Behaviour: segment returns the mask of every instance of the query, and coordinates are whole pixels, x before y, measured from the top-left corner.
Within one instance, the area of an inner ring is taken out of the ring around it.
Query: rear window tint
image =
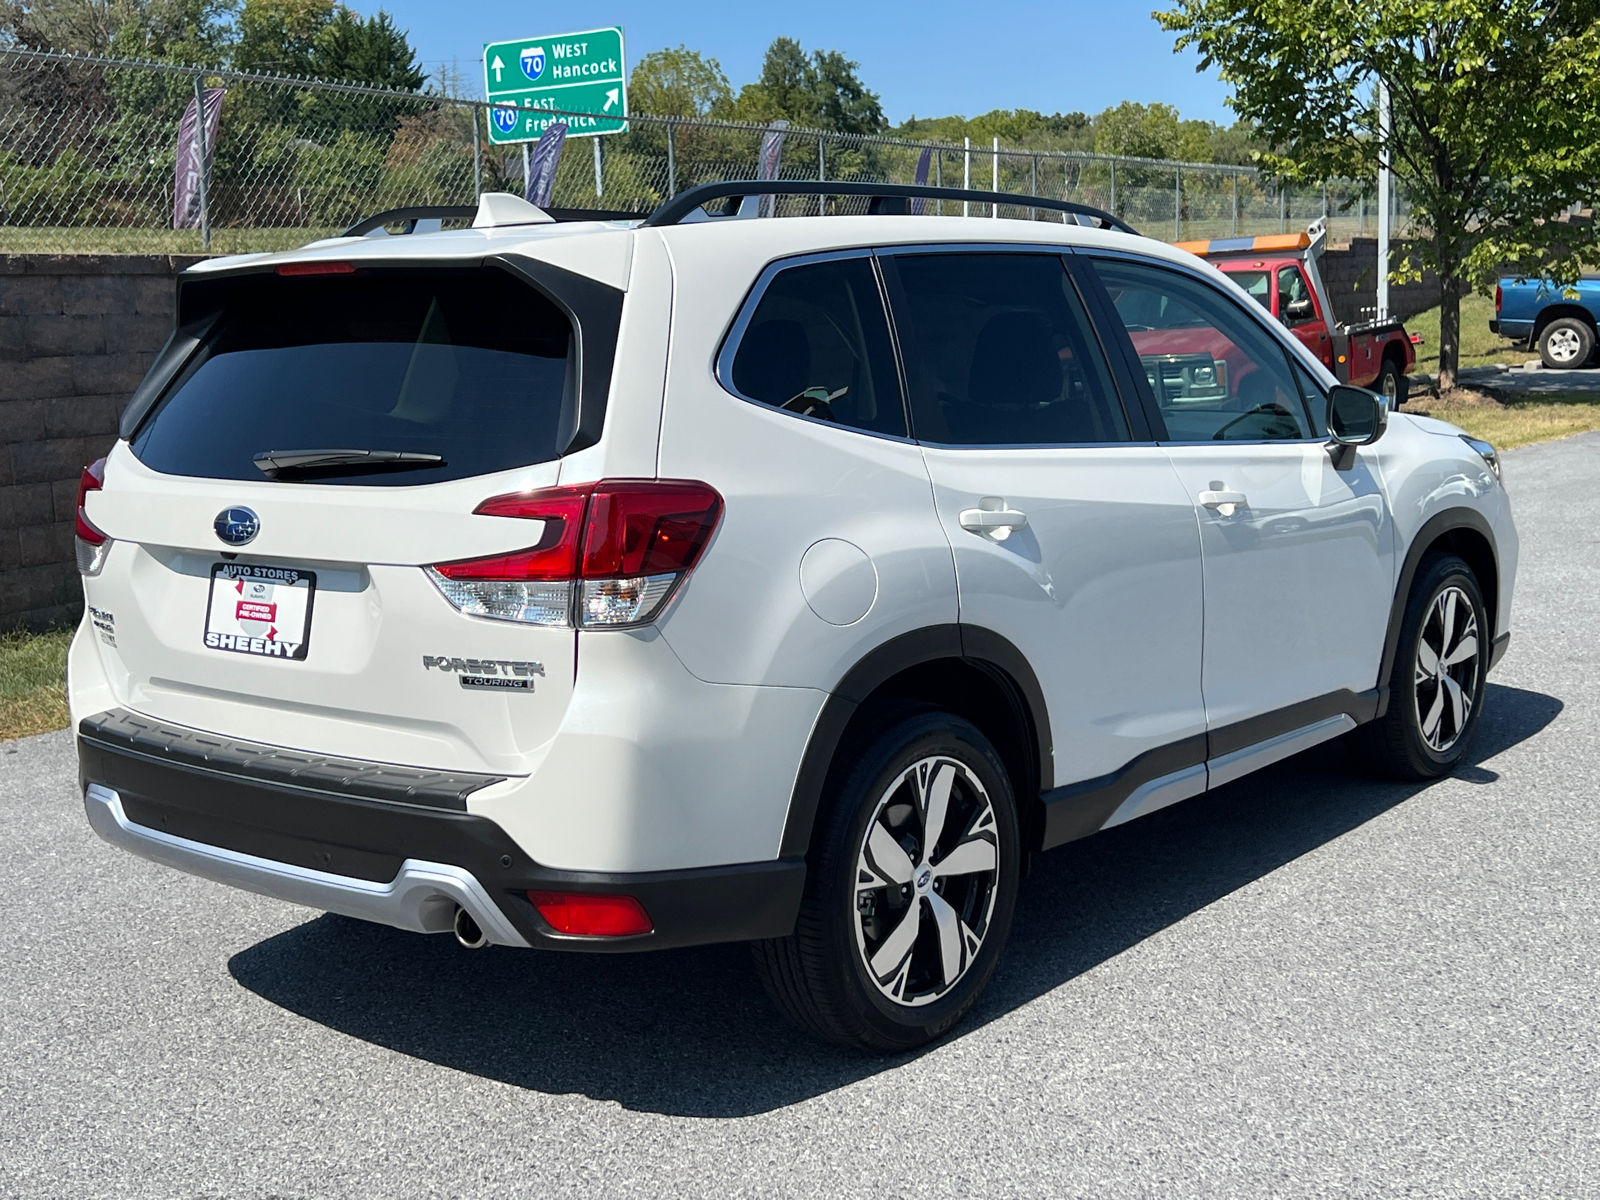
[[[441,456],[444,462],[396,469],[329,467],[293,475],[295,480],[366,485],[414,485],[486,474],[555,459],[571,438],[578,380],[572,327],[566,315],[544,295],[501,270],[429,271],[379,269],[354,275],[306,277],[248,276],[209,284],[222,313],[203,344],[131,441],[133,451],[148,467],[165,473],[223,479],[266,479],[254,459],[264,451],[371,450]]]

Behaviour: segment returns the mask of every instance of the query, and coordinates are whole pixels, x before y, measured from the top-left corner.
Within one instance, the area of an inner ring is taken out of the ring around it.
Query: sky
[[[796,37],[807,50],[836,49],[860,64],[860,78],[880,95],[888,120],[897,124],[911,116],[975,115],[995,109],[1096,112],[1125,100],[1173,104],[1184,117],[1233,123],[1224,102],[1229,91],[1212,72],[1197,75],[1195,54],[1174,55],[1173,36],[1161,30],[1150,15],[1158,0],[1056,0],[1052,3],[1005,0],[953,3],[942,0],[805,0],[801,4],[682,2],[666,0],[573,0],[561,5],[521,5],[473,0],[382,0],[382,6],[406,29],[427,71],[454,60],[472,94],[482,94],[482,43],[622,25],[629,69],[650,50],[683,44],[719,61],[734,88],[757,78],[765,49],[776,36]],[[357,11],[375,11],[378,0],[354,0]]]

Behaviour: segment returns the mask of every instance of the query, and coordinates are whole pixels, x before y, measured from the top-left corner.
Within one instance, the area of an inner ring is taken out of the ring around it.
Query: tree
[[[1561,210],[1600,189],[1600,3],[1591,0],[1415,0],[1178,0],[1176,8],[1155,15],[1165,28],[1178,34],[1177,48],[1199,47],[1202,70],[1215,66],[1236,91],[1230,105],[1257,125],[1273,151],[1261,155],[1262,166],[1290,182],[1315,182],[1337,174],[1370,177],[1386,159],[1411,203],[1413,217],[1428,230],[1417,260],[1403,263],[1402,277],[1424,265],[1436,267],[1441,282],[1440,389],[1454,387],[1459,359],[1461,284],[1486,283],[1506,260],[1562,280],[1576,278],[1584,254],[1595,246],[1595,231],[1556,221]],[[1387,86],[1394,124],[1387,138],[1380,133],[1378,84]]]
[[[243,71],[301,76],[312,75],[316,38],[332,19],[334,0],[245,0],[238,21],[238,36],[233,55],[233,65]]]
[[[677,48],[653,51],[638,62],[629,78],[629,103],[634,110],[645,115],[687,118],[727,118],[732,115],[734,102],[733,92],[719,62],[681,45]]]
[[[798,41],[780,36],[767,48],[760,80],[741,89],[735,111],[741,119],[762,123],[784,118],[795,125],[855,134],[876,134],[887,128],[879,96],[865,87],[857,74],[860,65],[836,51],[818,51],[808,57]]]
[[[1190,162],[1208,162],[1212,159],[1210,139],[1213,127],[1206,121],[1182,120],[1176,108],[1160,103],[1146,105],[1125,101],[1116,107],[1105,110],[1095,120],[1095,151],[1099,153]]]

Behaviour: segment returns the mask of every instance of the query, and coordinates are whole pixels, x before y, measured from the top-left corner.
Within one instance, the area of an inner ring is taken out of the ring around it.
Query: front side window
[[[263,480],[273,460],[312,451],[369,451],[364,463],[349,455],[275,477],[307,482],[384,486],[432,483],[512,469],[558,458],[573,435],[578,362],[570,320],[550,299],[505,271],[372,268],[344,274],[301,277],[259,274],[211,283],[216,317],[198,351],[131,440],[139,460],[158,472],[207,478]]]
[[[737,344],[726,383],[745,398],[805,416],[879,434],[906,436],[906,424],[894,356],[876,276],[870,257],[860,256],[799,265],[781,270],[771,278]]]
[[[914,423],[918,440],[953,445],[1053,445],[1128,441],[1128,426],[1082,304],[1061,259],[1055,255],[1003,253],[896,254],[889,261],[897,275],[896,316],[911,390]]]
[[[1315,313],[1309,288],[1299,268],[1295,266],[1285,266],[1278,270],[1279,314],[1284,324],[1292,327],[1315,319]]]
[[[1125,260],[1097,259],[1093,262],[1137,355],[1165,426],[1169,442],[1303,440],[1317,436],[1310,408],[1291,372],[1286,350],[1229,297],[1212,286],[1182,272]]]

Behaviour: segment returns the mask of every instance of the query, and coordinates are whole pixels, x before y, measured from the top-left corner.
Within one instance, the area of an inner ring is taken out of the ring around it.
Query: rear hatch
[[[175,349],[136,398],[98,490],[85,498],[87,520],[113,540],[100,575],[84,580],[90,604],[103,616],[100,652],[118,699],[136,712],[229,736],[317,752],[443,769],[527,773],[561,721],[575,674],[576,635],[562,614],[559,584],[528,592],[520,608],[494,596],[497,620],[449,598],[429,566],[516,553],[547,540],[552,522],[474,513],[483,500],[555,485],[562,455],[593,439],[584,419],[587,397],[606,381],[579,377],[583,345],[614,344],[622,293],[584,279],[574,305],[536,269],[493,262],[464,266],[319,263],[184,280]]]

